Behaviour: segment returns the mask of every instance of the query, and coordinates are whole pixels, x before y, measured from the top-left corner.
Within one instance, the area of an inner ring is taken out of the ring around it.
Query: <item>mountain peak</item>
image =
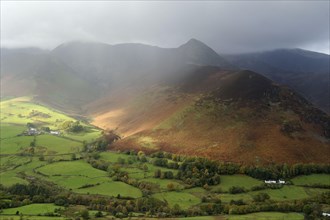
[[[180,48],[184,47],[188,47],[190,48],[195,47],[193,48],[200,47],[198,48],[205,47],[211,49],[211,48],[201,41],[194,38],[192,38],[184,44],[180,46]]]

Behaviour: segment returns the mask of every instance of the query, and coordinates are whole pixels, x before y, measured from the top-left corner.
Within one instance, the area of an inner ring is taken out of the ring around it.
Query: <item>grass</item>
[[[26,130],[26,127],[21,125],[5,124],[1,123],[0,128],[0,138],[2,139],[14,137],[19,134]]]
[[[259,213],[254,213],[243,215],[233,215],[229,216],[228,220],[281,220],[285,219],[294,220],[303,220],[304,218],[305,217],[301,214],[297,213],[289,213],[271,212],[257,212]]]
[[[220,187],[222,191],[227,192],[228,192],[229,189],[234,186],[244,187],[246,189],[250,189],[254,186],[257,186],[262,184],[262,181],[261,181],[245,175],[221,175],[220,180],[221,178],[221,182],[219,185],[212,187],[212,190],[219,190]]]
[[[65,136],[81,142],[85,141],[87,142],[91,142],[95,140],[101,136],[101,130],[96,129],[92,128],[87,132],[77,133],[65,133]]]
[[[3,212],[0,214],[5,214],[12,215],[16,214],[17,210],[20,213],[27,215],[42,215],[48,213],[53,213],[55,208],[63,208],[63,207],[52,204],[31,204],[29,205],[7,209],[3,209]]]
[[[137,198],[142,197],[142,192],[138,189],[125,183],[112,181],[113,182],[106,182],[96,186],[75,190],[75,192],[87,194],[96,194],[116,197],[119,195],[123,197],[128,197]]]
[[[33,141],[33,137],[29,136],[19,136],[21,137],[10,138],[2,140],[1,139],[0,150],[0,154],[15,154],[23,151],[27,148],[30,147],[30,143]]]
[[[192,194],[184,192],[178,192],[174,191],[172,192],[165,192],[154,194],[153,197],[163,201],[165,201],[170,205],[168,206],[172,207],[176,204],[178,204],[182,209],[186,209],[194,205],[196,205],[200,203],[201,202],[200,199],[195,196],[192,195]]]
[[[240,200],[240,199],[244,201],[244,202],[248,202],[252,201],[252,197],[248,194],[247,193],[237,194],[229,194],[225,193],[227,194],[222,194],[218,195],[221,197],[219,197],[223,203],[230,203],[231,200]]]
[[[27,129],[24,126],[28,123],[33,123],[40,126],[45,126],[49,127],[54,130],[62,130],[62,134],[68,137],[76,140],[81,142],[86,141],[88,142],[97,139],[101,134],[100,130],[83,122],[80,123],[89,129],[89,131],[77,134],[68,133],[63,131],[61,125],[66,121],[75,121],[77,120],[64,114],[60,112],[33,102],[30,97],[21,97],[0,102],[1,114],[1,131],[5,130],[5,132],[1,132],[1,139],[15,136],[25,130]],[[32,114],[32,111],[40,113],[41,114]]]
[[[37,136],[36,143],[37,146],[45,147],[47,149],[48,153],[45,154],[52,154],[51,152],[61,153],[65,153],[78,152],[81,150],[82,146],[83,145],[79,142],[74,141],[55,136],[51,135],[39,135],[41,136]]]
[[[310,175],[307,175],[295,177],[296,178],[291,179],[292,183],[296,185],[311,185],[315,184],[330,185],[330,175],[328,174],[314,174]]]
[[[50,128],[57,128],[59,121],[74,120],[74,119],[59,112],[51,109],[45,106],[40,105],[32,102],[30,97],[22,97],[18,98],[12,99],[5,101],[1,101],[0,106],[2,115],[1,116],[1,123],[12,123],[24,125],[29,122],[31,123],[35,122],[42,123],[46,123],[51,125]],[[45,117],[35,116],[31,117],[30,114],[33,110],[37,111],[49,116],[51,117]]]
[[[100,177],[107,176],[107,172],[93,168],[91,165],[86,162],[81,160],[76,160],[78,161],[70,161],[58,162],[50,164],[49,164],[38,169],[37,170],[42,173],[48,175],[59,175],[66,176],[64,175],[73,176],[84,176],[92,178],[95,177]]]
[[[29,215],[28,217],[26,216],[25,215],[23,219],[32,220],[66,220],[67,218],[60,217],[40,216],[31,216]],[[0,216],[0,220],[19,220],[21,219],[20,216],[14,215],[9,215],[1,216],[1,213]]]
[[[267,193],[273,201],[274,200],[278,201],[287,200],[291,200],[308,198],[309,196],[306,192],[303,187],[293,186],[283,186],[283,188],[279,189],[268,189],[254,192],[250,193],[252,195],[257,194],[261,192]]]
[[[173,183],[174,185],[174,189],[180,189],[180,190],[184,188],[184,187],[179,181],[175,180],[162,179],[156,178],[145,178],[147,179],[143,179],[143,181],[152,183],[157,184],[158,184],[161,190],[168,190],[167,186],[169,183]]]
[[[88,184],[100,184],[111,180],[110,178],[106,177],[91,178],[84,176],[52,176],[46,179],[48,180],[55,183],[56,184],[67,189],[78,189],[78,188]]]
[[[22,184],[27,184],[28,182],[23,179],[22,179],[18,177],[17,176],[16,172],[8,171],[6,172],[1,172],[0,175],[0,184],[1,184],[8,187],[9,186],[19,183]]]
[[[9,155],[11,156],[0,156],[0,171],[3,171],[11,169],[16,168],[16,167],[29,162],[32,159],[28,157],[24,157],[13,155]]]
[[[100,153],[100,159],[113,163],[117,163],[118,162],[118,158],[121,158],[126,160],[126,163],[129,158],[133,159],[133,156],[125,154],[123,154],[112,152],[104,152]]]

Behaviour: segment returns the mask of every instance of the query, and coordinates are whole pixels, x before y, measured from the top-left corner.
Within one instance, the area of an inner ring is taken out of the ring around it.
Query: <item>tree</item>
[[[271,198],[270,197],[267,193],[260,193],[258,194],[253,196],[253,200],[256,202],[263,202]]]
[[[169,191],[173,191],[175,187],[175,185],[171,182],[167,184],[167,188]]]
[[[160,178],[162,173],[160,169],[156,169],[158,170],[155,170],[154,175],[155,178]]]
[[[98,218],[103,217],[103,213],[101,211],[97,211],[99,212],[95,213],[95,217]]]
[[[89,213],[87,209],[86,209],[81,212],[81,216],[84,220],[88,220],[89,218]]]

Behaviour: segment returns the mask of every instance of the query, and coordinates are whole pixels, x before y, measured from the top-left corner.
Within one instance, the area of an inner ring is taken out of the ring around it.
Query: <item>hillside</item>
[[[298,49],[278,49],[278,50],[255,53],[232,55],[223,56],[237,66],[245,69],[249,69],[262,74],[275,81],[281,84],[284,84],[289,86],[302,95],[311,102],[330,114],[330,89],[330,81],[329,74],[330,70],[329,55]]]
[[[129,100],[123,102],[112,100],[116,108],[100,113],[94,113],[95,117],[94,124],[105,128],[117,129],[125,138],[116,144],[115,149],[140,149],[151,152],[158,150],[170,151],[181,154],[198,155],[220,160],[248,163],[255,163],[286,162],[290,163],[303,162],[323,162],[328,163],[329,143],[329,116],[315,108],[304,99],[288,88],[276,85],[270,80],[254,72],[246,71],[230,72],[212,68],[201,68],[205,71],[212,71],[200,78],[197,86],[195,80],[184,81],[175,88],[165,87],[153,87],[143,93],[137,94]],[[194,71],[191,76],[198,76],[201,69]],[[186,88],[198,88],[188,92]]]

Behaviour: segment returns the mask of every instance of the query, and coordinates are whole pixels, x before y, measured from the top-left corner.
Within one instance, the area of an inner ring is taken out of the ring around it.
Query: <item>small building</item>
[[[264,183],[269,184],[284,184],[287,183],[283,180],[277,180],[279,181],[273,180],[265,180]]]
[[[264,182],[267,184],[275,184],[278,183],[274,180],[265,180]]]
[[[280,184],[284,184],[287,183],[283,180],[279,180],[278,183]]]
[[[36,128],[29,127],[28,132],[27,130],[27,135],[36,135],[40,134]]]
[[[50,134],[55,135],[60,135],[60,132],[58,131],[50,131]]]
[[[322,216],[330,217],[330,213],[324,212],[322,212]]]

